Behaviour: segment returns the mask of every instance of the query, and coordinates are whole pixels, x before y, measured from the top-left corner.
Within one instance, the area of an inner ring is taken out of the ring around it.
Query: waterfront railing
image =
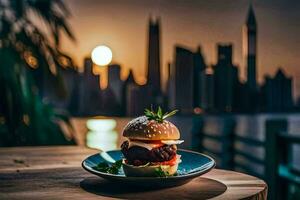
[[[270,119],[265,121],[264,126],[265,141],[264,141],[247,136],[243,136],[236,131],[237,123],[234,117],[216,118],[212,125],[211,122],[204,117],[196,117],[194,121],[193,131],[194,139],[194,149],[208,154],[217,160],[217,167],[236,170],[250,174],[263,179],[268,183],[269,191],[269,199],[287,199],[290,191],[300,187],[300,172],[292,167],[291,162],[293,152],[291,147],[296,144],[300,144],[300,135],[293,135],[287,131],[288,124],[286,119]]]

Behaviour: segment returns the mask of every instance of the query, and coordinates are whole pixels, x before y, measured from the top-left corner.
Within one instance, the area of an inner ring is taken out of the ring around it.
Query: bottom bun
[[[123,158],[123,169],[126,176],[139,177],[149,177],[158,176],[158,171],[162,171],[168,176],[174,175],[177,171],[178,167],[178,164],[172,165],[173,166],[167,165],[151,165],[135,166],[127,164]]]

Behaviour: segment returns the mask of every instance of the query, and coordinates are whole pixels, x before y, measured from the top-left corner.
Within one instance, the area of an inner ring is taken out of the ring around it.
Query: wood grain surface
[[[129,186],[125,184],[116,184],[108,181],[84,171],[81,167],[82,160],[89,155],[97,153],[97,151],[82,147],[74,146],[56,147],[28,147],[6,148],[0,148],[0,199],[93,199],[184,199],[266,199],[267,193],[267,187],[264,181],[258,179],[252,176],[230,171],[215,169],[204,175],[182,186],[162,189],[146,189]]]

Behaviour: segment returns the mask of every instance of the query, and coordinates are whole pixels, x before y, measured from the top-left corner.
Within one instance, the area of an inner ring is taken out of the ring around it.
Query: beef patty
[[[138,166],[139,165],[145,164],[149,162],[161,162],[168,161],[174,158],[176,155],[177,148],[176,145],[166,145],[149,150],[143,147],[137,146],[133,146],[129,148],[129,143],[130,142],[126,141],[121,145],[121,150],[124,156],[128,162],[129,164]]]

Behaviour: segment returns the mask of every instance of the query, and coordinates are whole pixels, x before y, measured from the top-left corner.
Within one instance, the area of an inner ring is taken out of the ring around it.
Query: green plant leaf
[[[179,110],[174,110],[169,113],[165,113],[163,116],[163,119],[165,119],[176,114],[178,111]]]
[[[110,165],[108,163],[102,162],[92,168],[94,169],[101,172],[113,174],[118,174],[119,171],[122,166],[122,160],[119,160],[114,163]]]
[[[162,118],[163,115],[161,107],[159,105],[157,113],[158,118]]]
[[[145,109],[144,113],[145,115],[148,119],[149,120],[154,120],[160,123],[162,123],[165,118],[166,120],[166,118],[171,116],[177,113],[179,111],[177,110],[172,111],[169,113],[166,112],[164,115],[163,112],[160,106],[158,108],[157,112],[154,112],[153,110],[151,105],[151,112],[149,109]]]
[[[170,174],[162,169],[161,165],[159,168],[155,169],[155,172],[156,176],[161,177],[165,177],[170,176]]]

